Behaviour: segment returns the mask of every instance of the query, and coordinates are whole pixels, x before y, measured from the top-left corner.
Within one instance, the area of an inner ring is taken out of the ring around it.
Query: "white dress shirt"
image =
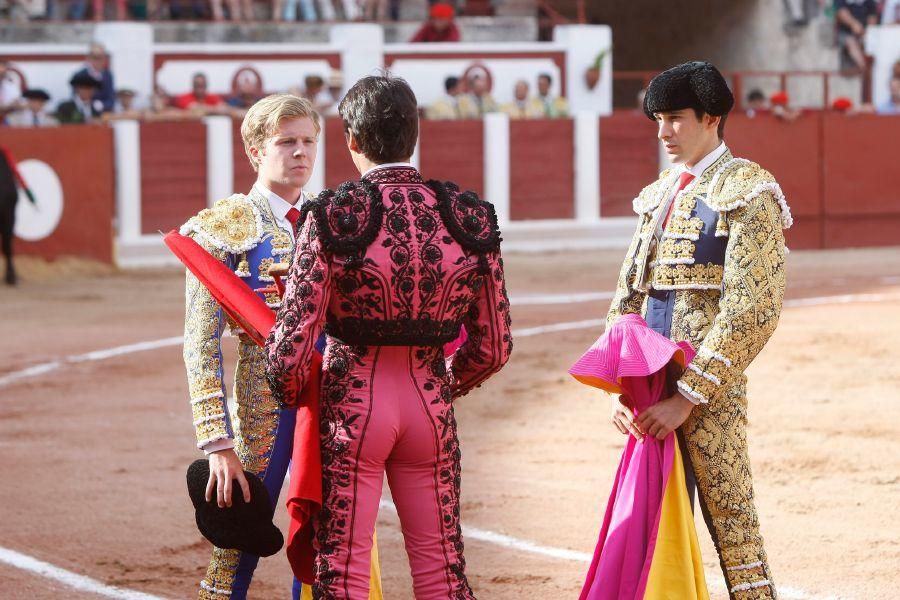
[[[684,188],[685,191],[691,189],[703,173],[724,154],[727,150],[725,143],[721,142],[714,150],[705,156],[692,167],[682,164],[678,172],[679,176],[683,173],[687,172],[695,177]],[[677,195],[677,183],[678,179],[676,179],[674,184],[663,208],[663,215],[668,214],[669,207]],[[661,236],[663,228],[663,223],[664,219],[660,218],[657,223],[656,231],[657,237]]]
[[[294,229],[292,224],[287,218],[287,214],[291,208],[295,208],[300,209],[304,200],[304,194],[302,191],[298,200],[293,204],[279,196],[257,181],[254,185],[254,187],[258,193],[268,200],[269,204],[277,225],[282,229],[290,234],[292,241],[294,238]]]

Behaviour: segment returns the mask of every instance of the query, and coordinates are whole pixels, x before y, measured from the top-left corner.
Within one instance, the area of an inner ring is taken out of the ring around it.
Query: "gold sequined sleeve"
[[[719,310],[710,329],[698,349],[697,355],[678,383],[680,390],[700,402],[712,402],[743,376],[743,372],[762,349],[776,328],[780,314],[785,288],[784,258],[785,254],[781,209],[777,200],[771,192],[764,192],[746,205],[728,213],[729,240],[726,252],[722,295],[719,304]]]
[[[640,242],[644,219],[644,215],[639,215],[636,230],[629,247],[619,275],[616,288],[606,319],[608,327],[624,314],[635,313],[640,313],[643,301],[642,295],[633,289],[635,262],[635,256]]]
[[[187,373],[193,421],[199,449],[216,440],[232,437],[226,415],[227,409],[221,348],[221,337],[225,321],[222,311],[207,289],[194,275],[187,271],[186,280],[186,305],[183,356]],[[226,261],[228,254],[195,237],[196,241],[219,260]]]

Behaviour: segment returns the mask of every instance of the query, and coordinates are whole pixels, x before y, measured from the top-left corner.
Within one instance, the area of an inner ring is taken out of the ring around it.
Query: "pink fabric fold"
[[[618,469],[591,564],[579,600],[633,600],[643,598],[658,533],[663,498],[676,455],[674,434],[670,434],[664,441],[648,438],[639,443],[629,435]],[[675,343],[649,328],[639,315],[625,315],[609,328],[569,371],[578,381],[616,393],[624,394],[636,415],[664,397],[666,390],[666,369],[670,361],[676,360],[682,367],[693,358],[694,349],[686,342]]]

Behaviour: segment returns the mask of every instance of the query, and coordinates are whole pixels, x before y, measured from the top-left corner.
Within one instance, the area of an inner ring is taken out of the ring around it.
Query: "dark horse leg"
[[[7,285],[16,285],[17,281],[17,277],[13,262],[13,234],[15,218],[15,210],[17,199],[17,195],[6,195],[0,199],[0,242],[2,242],[2,251],[4,255],[6,268],[5,275],[5,281]]]

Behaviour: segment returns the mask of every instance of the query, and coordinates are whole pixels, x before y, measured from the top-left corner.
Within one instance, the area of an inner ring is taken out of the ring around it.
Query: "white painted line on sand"
[[[541,545],[530,541],[478,528],[463,526],[462,532],[466,540],[476,540],[522,552],[563,560],[586,563],[590,563],[592,559],[592,554],[568,549]],[[795,588],[778,586],[779,597],[788,600],[811,600],[815,597],[803,591]],[[725,585],[720,571],[710,571],[705,574],[709,585],[719,590],[725,590]],[[382,498],[379,507],[397,516],[397,510],[395,505],[391,500]],[[817,597],[816,600],[839,600],[834,597]]]
[[[530,305],[544,305],[567,304],[604,300],[611,300],[614,296],[614,292],[586,292],[584,293],[554,294],[540,295],[532,295],[514,296],[510,298],[511,304],[515,306]]]
[[[59,369],[68,364],[103,360],[132,353],[179,345],[183,344],[183,336],[172,337],[125,345],[78,355],[73,355],[60,360],[51,361],[8,373],[0,377],[0,387],[13,383],[19,380],[45,374]]]
[[[534,336],[547,333],[589,328],[598,327],[605,327],[606,320],[597,318],[579,321],[567,322],[512,330],[513,339],[517,338]]]
[[[0,376],[0,387],[6,386],[19,380],[45,374],[59,369],[68,364],[102,360],[128,354],[179,345],[184,342],[181,336],[135,343],[71,356],[58,360],[46,362]],[[792,299],[784,302],[785,308],[791,308],[862,302],[879,302],[900,299],[900,294],[867,293]],[[585,320],[559,323],[512,330],[514,337],[529,337],[549,333],[604,326],[605,319],[598,318]],[[596,299],[611,297],[610,292],[598,292],[572,295],[526,296],[519,298],[520,304],[541,304],[535,300],[545,299],[547,304],[574,303],[586,301],[583,298]]]
[[[27,571],[58,582],[74,589],[120,600],[164,600],[162,597],[108,585],[85,576],[60,568],[27,555],[0,546],[0,562],[22,570]]]

